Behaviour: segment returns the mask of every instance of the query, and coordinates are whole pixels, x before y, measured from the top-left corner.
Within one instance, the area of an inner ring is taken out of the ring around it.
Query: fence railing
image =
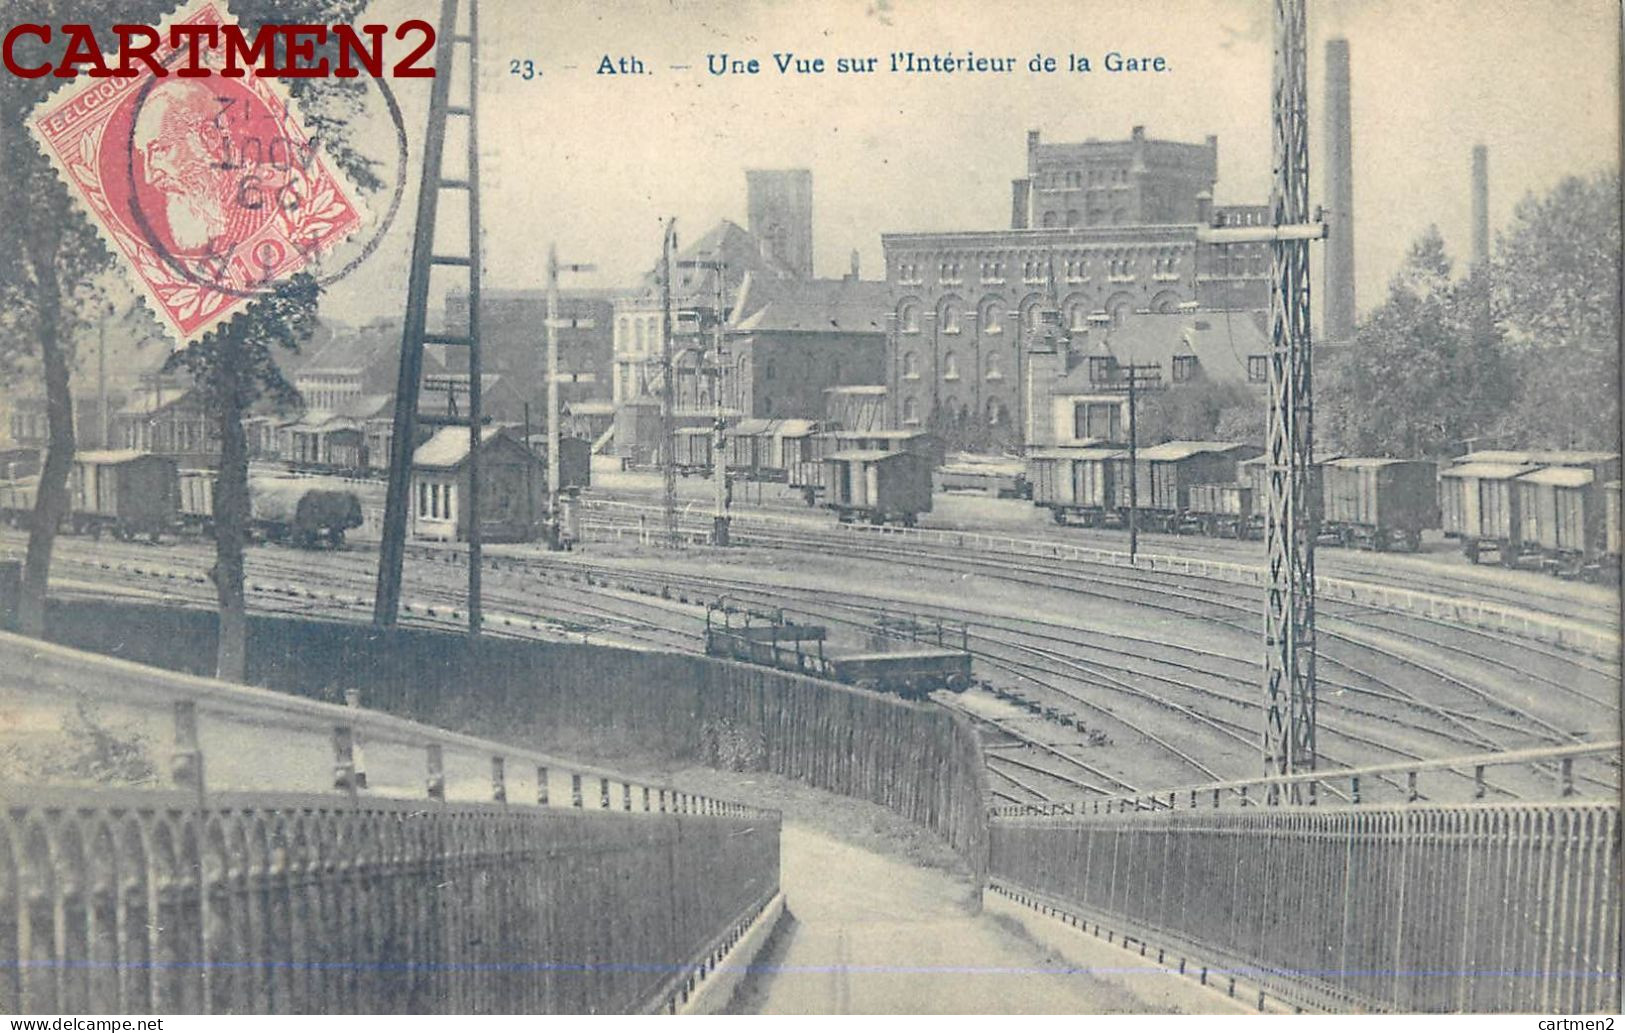
[[[779,815],[375,712],[214,682],[0,634],[9,708],[36,727],[92,701],[91,738],[115,739],[119,756],[150,755],[122,768],[123,785],[87,784],[95,771],[59,773],[56,785],[0,788],[0,1007],[15,1012],[485,1012],[658,1010],[682,998],[778,892]]]
[[[1617,799],[1553,796],[1542,802],[1243,805],[1238,782],[1140,797],[1087,813],[997,813],[990,819],[990,881],[998,888],[1165,951],[1180,952],[1300,1006],[1328,1009],[1415,1012],[1589,1012],[1616,1008],[1620,992],[1620,825]],[[1440,765],[1473,770],[1482,758],[1463,758]],[[1277,784],[1276,799],[1290,799],[1289,787]]]

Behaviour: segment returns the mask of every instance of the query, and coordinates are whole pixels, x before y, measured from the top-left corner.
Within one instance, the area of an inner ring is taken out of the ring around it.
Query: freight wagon
[[[920,514],[932,509],[932,465],[925,456],[903,451],[851,450],[827,455],[824,460],[825,506],[836,511],[840,522],[864,520],[874,524],[893,522],[912,528]]]
[[[1095,526],[1103,522],[1107,513],[1116,511],[1113,481],[1117,460],[1127,452],[1115,447],[1089,446],[1035,452],[1028,457],[1028,478],[1032,484],[1034,504],[1050,510],[1057,524],[1080,523],[1086,526]]]
[[[78,453],[68,479],[69,525],[73,533],[88,533],[98,536],[105,530],[124,540],[144,534],[155,541],[178,526],[178,471],[176,461],[171,457],[128,450]]]
[[[1192,485],[1236,482],[1237,464],[1258,454],[1260,450],[1255,446],[1225,442],[1176,441],[1139,449],[1130,472],[1131,460],[1126,452],[1112,460],[1113,495],[1116,510],[1126,511],[1134,504],[1142,514],[1142,526],[1157,530],[1177,531],[1202,528],[1202,520],[1190,514],[1190,489]]]
[[[1439,469],[1430,461],[1381,458],[1338,458],[1320,464],[1322,488],[1321,534],[1333,535],[1345,546],[1361,545],[1380,551],[1395,545],[1413,553],[1420,550],[1423,531],[1440,527],[1439,495],[1436,485]]]
[[[761,613],[713,604],[707,611],[706,654],[839,681],[869,691],[893,693],[908,698],[922,698],[939,689],[962,693],[972,685],[972,657],[968,650],[917,642],[901,643],[895,648],[842,653],[832,656],[826,654],[827,630],[821,625],[797,624],[786,620],[782,612]]]
[[[1032,498],[1032,491],[1023,463],[1019,460],[988,456],[968,455],[955,455],[938,470],[936,476],[936,489],[943,492],[978,492],[993,498]]]
[[[338,480],[322,477],[284,477],[257,475],[248,478],[250,540],[292,543],[309,549],[324,544],[336,548],[342,545],[346,531],[362,525],[363,517],[359,496]],[[206,535],[214,534],[216,472],[203,470],[183,471],[179,479],[180,515],[182,523]]]
[[[1256,509],[1255,491],[1249,484],[1237,483],[1195,484],[1189,488],[1189,507],[1190,519],[1198,523],[1204,533],[1212,537],[1244,538],[1253,536],[1255,516],[1262,516]]]
[[[1597,574],[1601,579],[1617,582],[1621,576],[1621,481],[1615,480],[1604,485],[1603,493],[1604,513],[1604,531],[1602,551],[1599,559]]]
[[[673,439],[675,464],[678,474],[685,476],[694,475],[709,476],[713,473],[713,452],[715,433],[712,427],[685,427],[675,429]]]
[[[1597,568],[1606,550],[1606,496],[1593,468],[1550,466],[1520,476],[1514,484],[1521,520],[1514,545],[1519,561],[1532,558],[1544,569],[1563,577],[1582,576],[1588,567]]]
[[[810,447],[804,449],[801,458],[787,468],[787,484],[801,490],[808,506],[814,506],[826,489],[824,459],[833,454],[846,451],[900,451],[925,457],[929,472],[941,465],[945,454],[943,441],[929,432],[902,430],[866,431],[833,430],[813,435]]]
[[[774,434],[780,421],[760,418],[743,419],[726,429],[725,436],[728,471],[736,476],[751,480],[764,478],[766,471],[771,470],[776,460],[774,453]]]
[[[1485,549],[1494,551],[1503,565],[1513,565],[1516,557],[1515,544],[1519,534],[1519,497],[1514,487],[1515,480],[1537,468],[1524,462],[1466,461],[1440,471],[1438,483],[1438,494],[1442,528],[1446,536],[1459,539],[1468,558],[1476,564]]]
[[[1264,537],[1265,515],[1270,496],[1269,459],[1266,454],[1261,454],[1238,463],[1238,480],[1252,488],[1254,512],[1250,528],[1250,536],[1260,538]],[[1308,496],[1311,507],[1310,517],[1318,527],[1323,521],[1324,496],[1323,471],[1325,464],[1341,456],[1336,453],[1316,453],[1308,472]]]

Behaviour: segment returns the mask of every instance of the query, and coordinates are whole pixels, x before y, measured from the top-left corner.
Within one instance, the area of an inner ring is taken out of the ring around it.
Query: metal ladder
[[[478,636],[481,625],[480,587],[481,555],[479,452],[482,419],[479,331],[481,271],[479,162],[477,126],[478,64],[478,0],[467,0],[467,33],[456,32],[460,0],[442,0],[438,28],[436,60],[425,139],[393,421],[387,495],[373,623],[383,628],[395,625],[400,602],[406,533],[412,494],[411,478],[417,426],[468,426],[471,444],[467,462],[468,634]],[[418,405],[425,345],[467,348],[469,381],[467,414],[419,414]],[[426,323],[433,268],[466,269],[469,301],[467,327],[462,331],[427,332]],[[434,237],[441,193],[461,193],[467,204],[468,236],[466,251],[462,256],[436,253]],[[450,118],[466,119],[466,179],[445,178],[443,155],[447,125]],[[451,104],[451,83],[457,48],[463,46],[468,96],[465,106]]]

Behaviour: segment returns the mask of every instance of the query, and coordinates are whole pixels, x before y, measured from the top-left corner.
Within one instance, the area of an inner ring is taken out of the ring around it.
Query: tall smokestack
[[[1344,344],[1353,337],[1356,309],[1354,251],[1352,135],[1350,97],[1349,45],[1345,38],[1334,38],[1326,43],[1326,199],[1328,230],[1326,279],[1327,289],[1324,330],[1327,340]]]
[[[1472,250],[1472,265],[1474,270],[1486,268],[1489,260],[1488,165],[1487,146],[1479,144],[1474,146],[1472,154],[1472,201],[1473,205]]]

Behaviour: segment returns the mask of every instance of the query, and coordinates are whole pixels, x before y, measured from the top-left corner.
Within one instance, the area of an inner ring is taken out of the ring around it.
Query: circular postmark
[[[306,268],[351,232],[359,218],[345,185],[323,162],[319,137],[308,136],[285,104],[264,85],[218,76],[206,78],[150,78],[109,122],[105,139],[125,144],[103,149],[104,181],[124,180],[133,227],[161,263],[184,283],[239,299],[268,295],[282,279]],[[397,215],[405,191],[408,145],[404,119],[397,99],[385,80],[375,78],[395,131],[398,166],[388,206],[369,239],[341,269],[316,277],[323,288],[344,278],[375,252]]]

